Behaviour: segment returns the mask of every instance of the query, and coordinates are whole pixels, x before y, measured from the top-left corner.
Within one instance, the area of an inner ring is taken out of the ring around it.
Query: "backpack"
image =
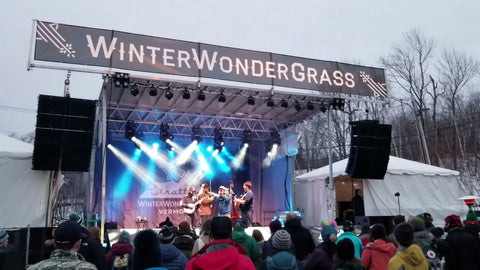
[[[429,268],[430,270],[434,270],[441,269],[441,262],[437,248],[433,245],[431,241],[427,239],[417,238],[415,240],[422,250],[425,256],[429,263]]]
[[[127,253],[128,254],[118,255],[117,255],[114,257],[113,266],[112,270],[128,270],[129,258],[129,254]]]

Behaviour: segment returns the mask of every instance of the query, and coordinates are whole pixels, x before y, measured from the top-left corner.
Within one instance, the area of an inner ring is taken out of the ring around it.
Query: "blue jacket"
[[[231,212],[231,206],[230,204],[231,196],[227,194],[225,197],[221,196],[215,198],[215,201],[218,205],[218,213],[219,215],[223,215],[230,214]]]
[[[170,270],[182,270],[186,267],[188,260],[180,250],[171,244],[165,244],[161,243],[160,246],[161,247],[162,259],[163,267],[164,267]]]

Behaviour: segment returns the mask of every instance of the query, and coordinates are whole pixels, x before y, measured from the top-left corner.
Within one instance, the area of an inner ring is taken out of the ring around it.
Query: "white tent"
[[[366,216],[394,216],[399,214],[398,199],[394,194],[400,192],[400,211],[403,216],[414,216],[424,212],[431,213],[435,223],[442,224],[444,218],[452,213],[463,217],[468,210],[463,201],[456,199],[467,194],[458,180],[459,172],[441,168],[392,156],[390,156],[388,167],[384,180],[364,179],[362,185]],[[327,203],[327,188],[329,173],[329,166],[326,166],[296,177],[293,182],[294,188],[294,201],[297,208],[303,211],[305,226],[319,225],[320,221],[329,219]],[[332,164],[333,170],[333,176],[335,180],[348,178],[345,169],[347,165],[348,158]]]
[[[48,188],[49,184],[48,177],[48,172],[31,170],[32,166],[33,146],[13,138],[0,134],[0,217],[0,228],[14,228],[31,226],[32,227],[45,227],[46,215],[48,200]]]

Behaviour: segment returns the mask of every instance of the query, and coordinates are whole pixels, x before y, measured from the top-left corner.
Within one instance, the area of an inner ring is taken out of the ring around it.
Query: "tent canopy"
[[[32,157],[33,153],[33,145],[23,142],[14,138],[12,138],[0,133],[0,156],[17,157]]]
[[[392,216],[400,214],[407,216],[414,216],[426,212],[431,213],[435,223],[441,225],[445,217],[451,214],[456,214],[462,217],[466,213],[467,209],[463,202],[457,198],[467,195],[458,178],[459,172],[391,156],[389,162],[384,180],[370,179],[363,179],[363,195],[365,207],[365,215],[370,216]],[[318,225],[321,220],[327,220],[333,215],[330,211],[338,205],[327,206],[327,195],[326,180],[329,175],[329,165],[296,177],[294,181],[294,200],[298,208],[305,211],[306,224],[311,226]],[[344,180],[349,178],[344,171],[347,165],[348,159],[333,163],[333,177],[337,180]],[[309,210],[308,205],[317,205],[314,211]],[[400,193],[400,197],[393,196],[396,192]],[[303,198],[296,201],[295,198]],[[399,205],[400,198],[400,211]]]

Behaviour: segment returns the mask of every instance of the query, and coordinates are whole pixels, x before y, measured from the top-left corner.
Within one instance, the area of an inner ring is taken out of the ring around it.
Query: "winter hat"
[[[118,242],[125,243],[130,243],[130,236],[128,232],[124,230],[119,234],[118,241]]]
[[[414,227],[414,231],[416,232],[425,230],[425,222],[422,218],[418,217],[413,217],[410,222]]]
[[[228,191],[228,189],[224,186],[220,186],[219,189],[222,189]]]
[[[354,230],[354,228],[353,223],[349,220],[345,220],[343,224],[343,231],[348,232],[350,232]]]
[[[394,225],[397,225],[403,222],[405,222],[405,216],[401,215],[396,215],[398,216],[393,217],[393,221]]]
[[[377,223],[378,224],[374,224],[371,228],[371,239],[375,239],[373,240],[380,239],[385,239],[386,237],[386,232],[385,228],[383,224]]]
[[[394,231],[395,238],[399,243],[401,245],[404,247],[409,247],[412,243],[413,245],[414,235],[414,228],[412,224],[407,222],[403,222],[403,223],[397,225]]]
[[[88,238],[88,230],[85,229],[87,228],[83,228],[80,224],[69,220],[62,223],[56,228],[55,233],[54,239],[57,244],[65,244],[75,242],[81,239],[85,239]]]
[[[335,225],[331,224],[333,225],[329,225],[323,228],[321,232],[322,240],[327,242],[331,234],[337,234],[337,229],[336,231]]]
[[[292,244],[290,235],[286,230],[280,229],[282,230],[278,230],[273,236],[272,243],[273,248],[277,249],[278,250],[290,250]]]
[[[348,261],[353,260],[355,251],[353,242],[349,239],[347,238],[345,238],[343,239],[337,243],[336,248],[336,252],[338,257],[341,259]]]
[[[69,220],[75,222],[79,224],[82,224],[83,222],[83,218],[80,216],[74,213],[73,213],[69,215]]]
[[[445,223],[444,230],[445,232],[449,232],[452,229],[457,227],[461,227],[463,226],[459,216],[457,215],[450,215],[445,218]]]
[[[479,224],[478,220],[478,216],[477,215],[474,211],[470,209],[467,214],[465,223],[466,225],[473,224]]]
[[[168,228],[163,228],[159,233],[159,238],[161,243],[167,244],[172,242],[174,237],[174,235],[172,229]]]
[[[438,227],[435,227],[430,230],[433,235],[437,238],[439,238],[444,235],[444,230],[442,228]]]
[[[183,221],[179,223],[178,228],[179,230],[184,232],[187,233],[191,232],[191,228],[189,223],[185,221]]]
[[[269,227],[272,234],[281,229],[282,227],[282,226],[281,222],[277,219],[275,220],[271,222],[270,221]]]
[[[6,241],[7,239],[8,241],[9,235],[4,229],[0,229],[0,244]]]

